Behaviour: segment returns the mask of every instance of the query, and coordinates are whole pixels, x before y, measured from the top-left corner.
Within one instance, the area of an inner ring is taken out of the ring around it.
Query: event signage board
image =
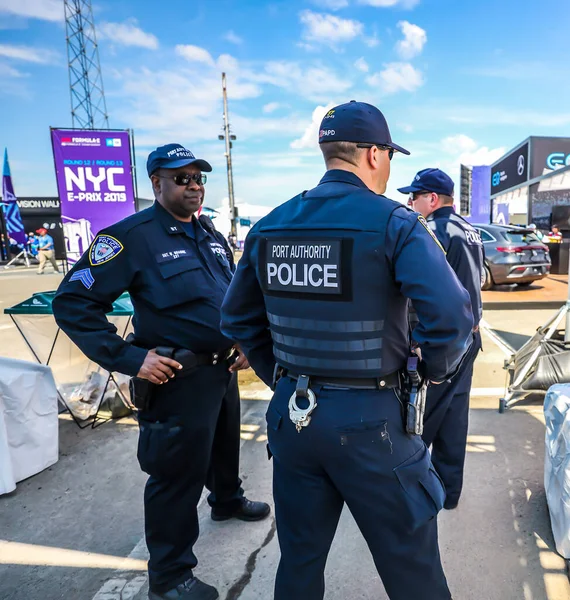
[[[77,130],[51,129],[52,143],[59,197],[61,202],[61,214],[69,263],[75,263],[89,246],[99,231],[117,222],[135,212],[135,198],[131,165],[130,137],[128,131],[106,130]]]
[[[528,181],[529,144],[528,142],[523,145],[506,156],[493,166],[491,170],[491,194],[494,195]]]
[[[563,167],[570,166],[570,138],[556,137],[531,137],[531,179],[541,176]]]

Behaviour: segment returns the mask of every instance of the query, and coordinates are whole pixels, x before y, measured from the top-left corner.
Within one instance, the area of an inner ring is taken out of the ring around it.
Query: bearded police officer
[[[466,221],[453,210],[454,185],[452,179],[440,169],[429,168],[418,172],[410,186],[398,190],[409,195],[413,208],[427,219],[428,224],[445,250],[447,259],[463,286],[470,295],[474,325],[471,349],[462,364],[458,373],[451,381],[428,389],[425,413],[423,438],[427,445],[432,447],[432,460],[446,487],[445,509],[457,508],[462,489],[468,427],[469,400],[474,362],[481,347],[481,340],[478,325],[482,316],[481,283],[483,264],[483,246],[479,233]]]
[[[321,123],[319,140],[328,170],[317,187],[281,205],[253,227],[247,239],[244,253],[222,307],[222,332],[240,344],[254,369],[266,383],[271,385],[276,362],[275,393],[267,413],[269,449],[274,461],[274,493],[281,557],[275,585],[275,600],[321,600],[324,595],[324,567],[344,503],[348,505],[372,552],[379,573],[391,600],[448,600],[450,595],[439,557],[436,516],[444,501],[444,490],[420,436],[406,433],[400,379],[410,353],[407,318],[408,297],[415,302],[420,322],[413,335],[423,354],[424,377],[439,383],[454,373],[469,345],[473,323],[468,296],[445,260],[445,255],[422,218],[404,206],[383,196],[390,173],[390,161],[396,152],[410,154],[392,142],[386,120],[377,107],[353,101],[330,110]]]
[[[156,148],[146,162],[156,200],[153,206],[120,222],[100,233],[60,286],[53,305],[57,323],[89,358],[108,370],[135,376],[133,391],[139,410],[140,431],[138,457],[142,469],[150,475],[144,494],[146,543],[149,549],[150,599],[213,600],[219,596],[215,589],[193,577],[192,571],[198,562],[192,550],[198,536],[197,506],[205,483],[211,492],[208,499],[214,520],[240,519],[253,522],[269,515],[269,505],[245,499],[238,474],[240,434],[240,404],[235,371],[248,365],[246,358],[232,349],[232,342],[220,332],[220,307],[234,270],[233,257],[223,236],[217,232],[208,218],[195,218],[204,198],[205,171],[212,171],[211,166],[177,143]],[[105,317],[115,299],[126,290],[130,293],[134,309],[134,344],[124,341]]]

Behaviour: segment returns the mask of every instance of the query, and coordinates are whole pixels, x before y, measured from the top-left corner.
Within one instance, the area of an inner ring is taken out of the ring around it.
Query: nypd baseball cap
[[[319,132],[319,144],[340,141],[371,144],[388,147],[403,154],[410,155],[409,151],[393,143],[386,119],[380,110],[374,106],[369,104],[352,100],[348,103],[342,104],[328,111],[322,120]]]
[[[174,169],[190,165],[196,165],[201,171],[212,172],[212,167],[208,162],[202,159],[197,159],[191,151],[176,143],[172,143],[159,147],[150,154],[147,161],[147,171],[149,176],[153,174],[158,168],[169,169]]]
[[[433,168],[428,168],[417,173],[411,185],[407,187],[399,188],[398,191],[404,194],[413,193],[423,191],[432,192],[449,196],[453,196],[454,192],[454,184],[452,179],[444,172],[439,169]]]

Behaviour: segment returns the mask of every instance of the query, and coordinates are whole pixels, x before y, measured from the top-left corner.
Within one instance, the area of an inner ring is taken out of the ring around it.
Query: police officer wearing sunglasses
[[[156,148],[148,157],[147,168],[156,200],[152,207],[127,218],[97,235],[91,246],[62,282],[52,306],[58,324],[89,358],[106,369],[135,377],[135,398],[142,388],[138,456],[140,466],[149,476],[144,495],[146,540],[149,551],[150,600],[213,600],[219,597],[216,589],[192,576],[197,559],[192,549],[199,535],[197,508],[204,485],[208,486],[212,520],[221,521],[233,518],[254,522],[269,515],[269,505],[245,499],[238,474],[240,438],[240,407],[236,370],[249,367],[246,358],[220,330],[220,307],[236,266],[226,241],[206,216],[196,217],[204,199],[204,184],[211,165],[177,143]],[[104,316],[124,290],[130,293],[134,310],[134,341],[124,341]]]
[[[444,507],[451,510],[457,508],[462,490],[468,428],[469,400],[474,364],[482,343],[478,326],[482,316],[481,281],[484,266],[483,245],[479,234],[473,226],[455,212],[453,205],[454,199],[454,182],[448,175],[438,168],[427,168],[417,173],[411,185],[400,189],[400,193],[409,194],[413,209],[425,217],[430,227],[446,252],[447,261],[456,273],[460,282],[470,295],[474,325],[473,334],[473,343],[454,379],[439,386],[430,387],[427,392],[423,439],[428,446],[432,446],[432,460],[446,487],[446,501]]]
[[[275,511],[281,554],[275,585],[275,600],[322,600],[325,594],[324,567],[343,507],[346,502],[369,546],[390,600],[447,600],[451,598],[439,556],[436,515],[444,503],[444,490],[420,436],[407,433],[403,416],[401,375],[411,353],[407,319],[409,297],[416,303],[419,321],[412,337],[423,353],[423,376],[439,383],[455,372],[468,346],[473,324],[469,298],[446,261],[444,253],[420,215],[383,195],[390,175],[390,158],[395,152],[410,153],[392,142],[386,119],[375,106],[352,101],[328,111],[320,126],[319,143],[328,169],[318,186],[282,204],[251,228],[243,254],[222,308],[222,332],[240,343],[254,370],[276,391],[267,412],[269,452],[273,455]]]

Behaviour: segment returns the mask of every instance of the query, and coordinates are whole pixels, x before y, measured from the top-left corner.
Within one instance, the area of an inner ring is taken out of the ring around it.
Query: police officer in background
[[[405,433],[400,378],[410,352],[407,316],[408,297],[416,304],[420,322],[413,335],[422,352],[425,378],[439,383],[455,372],[469,344],[473,325],[468,296],[447,263],[444,254],[422,218],[404,206],[383,196],[390,173],[390,162],[395,152],[410,153],[393,143],[384,115],[372,105],[353,101],[330,110],[321,122],[319,140],[328,170],[317,187],[286,202],[256,224],[249,233],[243,255],[222,307],[222,332],[240,343],[254,370],[270,386],[276,362],[275,393],[267,412],[269,450],[274,460],[274,494],[281,558],[275,585],[275,600],[321,600],[324,595],[324,568],[344,503],[348,506],[368,544],[390,600],[447,600],[451,597],[439,557],[436,516],[444,501],[444,490],[420,436]]]
[[[410,186],[398,190],[409,195],[414,209],[425,217],[430,227],[446,252],[447,260],[470,297],[474,324],[472,345],[462,364],[458,374],[451,380],[439,386],[428,387],[424,425],[423,438],[428,447],[432,445],[432,460],[446,488],[445,509],[457,508],[462,489],[468,427],[469,400],[474,362],[481,347],[481,339],[478,325],[482,315],[481,287],[483,264],[483,247],[479,233],[464,219],[455,213],[453,206],[454,185],[452,179],[442,170],[432,168],[419,171]]]
[[[199,535],[197,507],[204,485],[208,486],[212,519],[219,521],[234,518],[254,522],[269,514],[269,505],[245,499],[239,478],[240,406],[236,370],[248,367],[246,359],[220,331],[220,307],[234,270],[233,258],[225,240],[206,216],[195,217],[203,202],[206,177],[202,172],[213,168],[179,144],[167,144],[150,153],[147,166],[156,200],[153,206],[102,231],[61,284],[52,306],[58,324],[89,358],[106,369],[137,377],[137,390],[144,389],[139,420],[140,429],[138,457],[141,468],[150,475],[144,494],[146,539],[149,554],[150,599],[214,600],[219,597],[215,588],[192,577],[197,561],[192,549]],[[125,290],[130,293],[134,310],[134,344],[124,341],[105,317],[113,303]]]

